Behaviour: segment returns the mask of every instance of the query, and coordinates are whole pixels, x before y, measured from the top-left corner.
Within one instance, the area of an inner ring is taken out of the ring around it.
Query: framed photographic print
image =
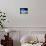
[[[28,8],[20,8],[20,14],[28,14]]]

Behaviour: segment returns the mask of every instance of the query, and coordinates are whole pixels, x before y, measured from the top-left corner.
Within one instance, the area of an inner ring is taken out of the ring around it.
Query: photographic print
[[[28,14],[28,8],[20,8],[20,14]]]

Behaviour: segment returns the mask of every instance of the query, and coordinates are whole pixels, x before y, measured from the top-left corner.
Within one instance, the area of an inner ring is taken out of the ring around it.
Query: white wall
[[[13,31],[13,30],[16,31],[20,31],[20,36],[28,33],[30,34],[31,31],[42,31],[46,31],[46,0],[0,0],[0,9],[5,12],[6,12],[7,17],[8,21],[6,24],[7,27],[14,27],[10,29]],[[19,9],[20,11],[21,6],[22,8],[25,7],[29,8],[29,14],[23,15],[21,15]],[[32,15],[30,9],[32,8]],[[16,32],[16,37],[18,38],[18,36]],[[16,27],[21,27],[19,28],[14,28]],[[24,27],[24,28],[23,29],[23,27]],[[31,28],[30,29],[30,27],[31,27]],[[24,32],[23,33],[23,31],[24,31]],[[36,32],[36,33],[37,33],[38,32]],[[46,32],[45,32],[45,33],[46,33]],[[17,39],[17,40],[18,40],[18,39]]]
[[[46,7],[45,3],[46,5],[46,0],[0,0],[0,9],[3,11],[5,11],[9,22],[7,22],[6,26],[9,27],[46,27]],[[29,14],[25,15],[20,15],[20,11],[19,11],[21,7],[25,7],[29,8]],[[32,15],[30,9],[32,8]]]

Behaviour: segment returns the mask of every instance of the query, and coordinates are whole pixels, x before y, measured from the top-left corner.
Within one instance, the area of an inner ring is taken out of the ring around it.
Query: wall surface
[[[30,35],[31,31],[45,31],[44,33],[46,33],[46,0],[0,0],[0,10],[2,10],[3,12],[6,12],[6,15],[7,15],[7,22],[5,22],[5,26],[8,27],[8,29],[11,29],[11,31],[20,31],[20,38],[22,35],[29,33]],[[29,13],[25,15],[25,14],[20,14],[20,8],[29,8],[29,11],[28,11]],[[15,39],[15,40],[17,39],[18,40],[17,38],[19,37],[17,34],[17,33],[15,34],[15,38],[14,38],[14,36],[13,36],[13,39]],[[18,46],[18,45],[21,45],[18,43],[15,44]],[[32,14],[31,14],[31,8],[32,8]],[[16,42],[18,42],[17,40]],[[16,46],[14,45],[14,46]],[[24,32],[23,32],[24,31]],[[36,32],[37,33],[37,32]],[[13,34],[14,35],[14,34]],[[11,36],[12,36],[12,35]],[[2,36],[1,36],[2,37]],[[15,42],[14,42],[15,43]]]
[[[8,22],[6,24],[7,27],[46,27],[46,7],[45,3],[46,5],[46,0],[0,0],[0,10],[4,11],[5,12],[6,12]],[[25,15],[22,14],[21,16],[20,12],[20,8],[24,8],[22,7],[26,8],[25,7],[29,8],[29,14],[25,14],[27,15],[23,14]],[[32,9],[32,15],[31,12],[31,7]]]

